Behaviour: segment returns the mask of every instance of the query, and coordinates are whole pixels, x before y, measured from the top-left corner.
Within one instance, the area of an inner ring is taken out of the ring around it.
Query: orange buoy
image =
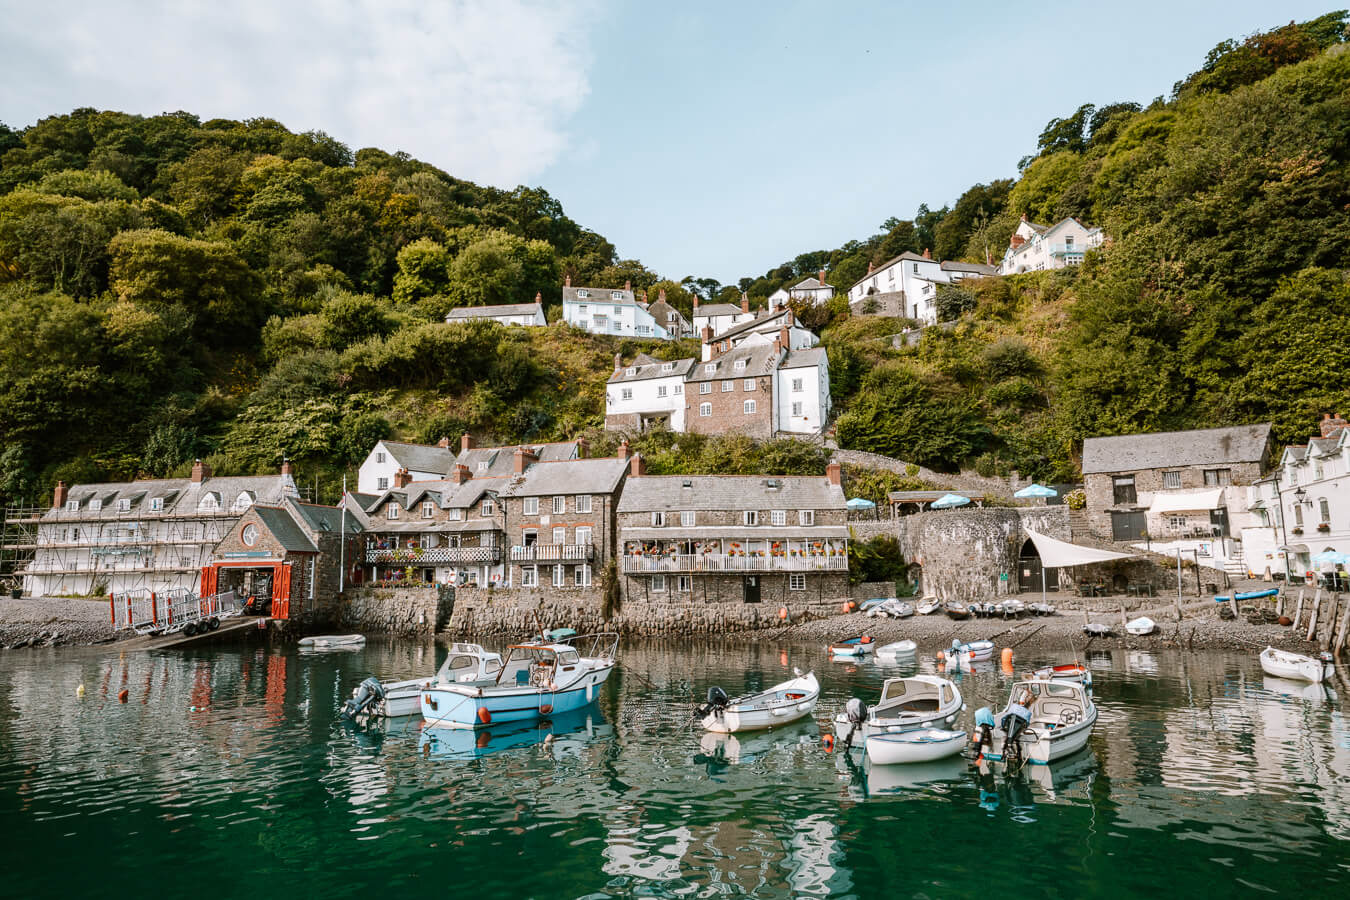
[[[945,661],[946,657],[945,652],[940,650],[936,655],[936,659],[940,662]]]
[[[492,719],[490,711],[485,707],[480,707],[477,713],[477,717],[479,722],[485,725],[491,723]]]
[[[842,605],[842,612],[846,613],[850,612],[850,603],[845,601]]]
[[[789,661],[788,653],[785,651],[780,651],[780,664],[785,666],[788,665]]]
[[[779,614],[780,620],[784,620],[788,618],[788,611],[786,607],[780,607]]]
[[[1014,653],[1012,647],[1007,647],[1002,650],[1001,657],[1002,665],[1005,670],[1011,670],[1013,666]]]
[[[834,736],[830,734],[826,734],[822,740],[823,746],[826,752],[832,752],[834,745]]]
[[[851,611],[857,608],[857,603],[851,600],[846,604]]]
[[[129,693],[127,689],[122,689],[118,694],[118,698],[119,702],[124,704],[128,702]]]

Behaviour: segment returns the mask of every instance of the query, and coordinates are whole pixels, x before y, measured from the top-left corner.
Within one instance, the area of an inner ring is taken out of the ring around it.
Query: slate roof
[[[945,271],[965,272],[990,276],[998,274],[998,266],[975,263],[968,263],[956,261],[942,261],[940,268]]]
[[[149,500],[159,498],[163,500],[163,514],[180,517],[196,515],[199,500],[206,493],[217,495],[221,512],[230,512],[238,495],[246,492],[254,502],[277,503],[295,494],[294,483],[287,475],[259,476],[208,476],[199,485],[188,478],[166,479],[151,479],[129,482],[74,485],[68,488],[66,500],[80,500],[80,508],[77,512],[49,509],[42,518],[78,519],[101,518],[115,519],[140,514],[149,514]],[[102,499],[102,509],[89,510],[88,501],[95,498]],[[120,499],[131,500],[129,511],[118,511],[117,506]]]
[[[776,508],[789,509],[846,509],[843,487],[833,484],[824,476],[738,476],[705,475],[701,476],[644,476],[628,479],[617,507],[618,513],[659,510],[759,510]]]
[[[723,332],[714,338],[718,341],[737,337],[753,331],[757,331],[768,326],[768,330],[774,330],[779,326],[771,324],[785,318],[789,310],[783,309],[776,312],[759,314],[753,319],[739,324]]]
[[[687,328],[689,324],[688,319],[677,309],[664,300],[659,300],[647,306],[647,310],[653,317],[657,323],[665,327],[670,324],[669,316],[673,313],[677,318],[677,323]]]
[[[475,448],[460,452],[442,472],[447,475],[454,464],[462,464],[469,468],[471,474],[476,478],[507,476],[513,473],[515,445],[507,447],[497,447]],[[520,445],[532,449],[541,462],[565,460],[575,458],[577,454],[577,441],[571,441]],[[482,461],[487,463],[486,469],[480,470],[479,465]]]
[[[446,316],[446,321],[481,318],[515,316],[532,316],[542,313],[542,304],[537,302],[521,304],[512,304],[489,306],[481,306],[461,307],[450,310]]]
[[[829,285],[821,282],[814,276],[810,276],[791,286],[788,290],[810,290],[815,289],[828,288]]]
[[[1082,474],[1125,472],[1183,466],[1261,462],[1266,458],[1272,429],[1269,423],[1200,430],[1088,438],[1084,441]]]
[[[778,369],[790,369],[810,367],[818,367],[823,360],[828,364],[827,351],[822,347],[815,347],[790,351],[779,365]]]
[[[628,366],[616,370],[606,382],[610,384],[628,383],[657,378],[685,377],[696,362],[693,358],[688,358],[672,361],[661,361],[641,354]],[[662,366],[669,364],[673,366],[672,371],[662,371]],[[627,374],[629,368],[636,368],[635,374]]]
[[[345,528],[347,534],[354,534],[363,532],[362,523],[349,513],[344,517],[340,507],[333,507],[294,501],[291,506],[312,531],[337,533],[342,529],[345,517]]]
[[[734,378],[742,378],[773,373],[780,351],[771,344],[757,344],[736,348],[712,360],[695,364],[687,380],[691,382],[696,382]],[[746,364],[742,369],[737,370],[734,363],[738,360],[745,360]],[[705,370],[710,364],[715,368],[711,373]]]
[[[254,507],[261,522],[281,544],[285,551],[318,553],[317,547],[292,516],[285,508],[261,505]]]
[[[935,263],[935,260],[910,251],[906,251],[874,268],[874,270],[858,280],[849,288],[849,292],[858,285],[877,275],[898,262],[909,260],[926,263]]]
[[[583,285],[574,287],[568,286],[563,287],[563,302],[570,302],[636,305],[635,293],[630,289],[588,287]],[[586,297],[579,297],[577,291],[584,290],[590,295]],[[612,295],[616,292],[621,295],[620,299],[614,299]]]
[[[395,462],[411,471],[428,472],[440,474],[446,474],[455,461],[456,450],[452,447],[447,447],[399,442],[384,440],[382,443]]]
[[[518,497],[566,494],[599,494],[612,493],[622,480],[629,466],[629,460],[615,458],[598,458],[548,462],[540,462],[530,467],[522,477],[512,479],[512,484],[502,492],[502,496]]]
[[[717,317],[731,315],[739,315],[745,312],[739,305],[721,303],[723,304],[706,304],[695,308],[694,313],[694,317]]]

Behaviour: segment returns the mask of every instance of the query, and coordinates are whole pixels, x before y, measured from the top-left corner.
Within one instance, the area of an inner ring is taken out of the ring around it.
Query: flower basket
[[[1330,532],[1330,523],[1320,523],[1317,527],[1318,532]]]
[[[1302,527],[1294,527],[1291,531],[1292,534],[1298,535],[1302,535],[1303,531]]]

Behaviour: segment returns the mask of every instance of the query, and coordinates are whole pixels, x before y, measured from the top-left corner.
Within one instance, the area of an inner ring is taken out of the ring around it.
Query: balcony
[[[675,554],[660,556],[644,556],[626,555],[622,557],[622,570],[625,574],[711,572],[793,572],[826,571],[846,572],[849,568],[847,555],[779,555],[757,556],[710,554]]]
[[[535,544],[523,546],[512,546],[509,559],[513,562],[586,562],[593,561],[595,557],[595,548],[593,544]]]
[[[367,550],[365,556],[365,564],[396,564],[419,565],[446,564],[496,564],[502,560],[502,548],[498,546],[478,547],[448,547],[397,549],[375,549]]]
[[[1051,256],[1075,258],[1081,260],[1084,254],[1085,248],[1077,245],[1061,244],[1054,244],[1049,247],[1048,251]]]

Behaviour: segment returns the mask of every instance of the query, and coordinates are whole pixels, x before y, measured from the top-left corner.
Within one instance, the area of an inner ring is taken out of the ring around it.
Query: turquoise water
[[[322,896],[472,893],[484,897],[890,897],[1043,896],[1084,897],[1342,894],[1350,865],[1350,728],[1342,703],[1320,690],[1265,678],[1251,655],[1117,652],[1091,654],[1101,717],[1087,752],[1028,777],[980,782],[963,763],[912,770],[870,770],[824,750],[814,721],[751,738],[718,741],[690,729],[689,709],[714,682],[733,693],[783,680],[793,665],[815,669],[822,681],[821,723],[854,694],[871,703],[892,666],[830,662],[817,647],[627,646],[616,674],[589,713],[493,735],[422,733],[415,722],[380,731],[358,731],[340,722],[335,709],[364,675],[411,676],[432,672],[445,652],[433,643],[388,642],[354,652],[218,650],[181,654],[120,653],[114,650],[17,651],[0,655],[0,823],[6,896]],[[961,678],[969,709],[1004,701],[1010,679],[992,670]]]

